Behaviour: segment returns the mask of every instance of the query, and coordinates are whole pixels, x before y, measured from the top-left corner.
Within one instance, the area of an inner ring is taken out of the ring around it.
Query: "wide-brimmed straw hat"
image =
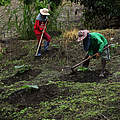
[[[40,13],[43,15],[51,15],[47,12],[50,11],[46,8],[42,8],[44,9],[40,9]]]
[[[87,34],[90,32],[87,30],[80,30],[78,33],[78,41],[77,39],[78,42],[81,41],[87,37]]]

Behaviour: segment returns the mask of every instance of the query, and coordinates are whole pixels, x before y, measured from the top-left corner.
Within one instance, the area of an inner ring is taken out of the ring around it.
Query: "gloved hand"
[[[99,59],[100,55],[99,53],[96,53],[96,59]]]

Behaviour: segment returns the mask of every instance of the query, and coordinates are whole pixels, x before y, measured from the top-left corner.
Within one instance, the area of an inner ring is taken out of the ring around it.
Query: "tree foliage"
[[[9,4],[10,2],[10,0],[0,0],[0,6],[5,6]]]
[[[103,28],[110,27],[110,23],[113,18],[115,17],[119,17],[120,15],[120,6],[119,2],[120,4],[119,0],[113,0],[115,1],[111,0],[79,0],[81,1],[81,5],[82,3],[85,7],[84,16],[85,14],[86,25],[91,27],[93,26],[95,28]]]

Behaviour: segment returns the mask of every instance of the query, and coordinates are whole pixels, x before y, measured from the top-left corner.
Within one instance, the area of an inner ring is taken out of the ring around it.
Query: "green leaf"
[[[55,44],[50,45],[55,48],[59,48],[61,47]]]
[[[88,71],[88,68],[83,67],[79,67],[78,66],[77,71],[84,71],[82,72],[87,71]]]
[[[36,85],[25,85],[21,87],[24,88],[33,88],[37,89],[40,88]]]
[[[15,66],[15,69],[19,69],[24,67],[24,65],[20,65],[22,66]]]

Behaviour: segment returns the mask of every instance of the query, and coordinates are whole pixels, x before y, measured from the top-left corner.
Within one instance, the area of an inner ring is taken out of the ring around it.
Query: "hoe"
[[[96,57],[96,52],[95,54],[91,56],[91,57],[86,59],[75,65],[71,67],[67,66],[64,68],[68,70],[68,69],[72,71],[72,73],[75,73],[75,68],[76,68],[82,64],[86,61],[94,57],[95,55]],[[104,48],[104,50],[110,47],[115,47],[115,44],[111,44],[107,46]],[[63,69],[62,70],[63,72]]]

